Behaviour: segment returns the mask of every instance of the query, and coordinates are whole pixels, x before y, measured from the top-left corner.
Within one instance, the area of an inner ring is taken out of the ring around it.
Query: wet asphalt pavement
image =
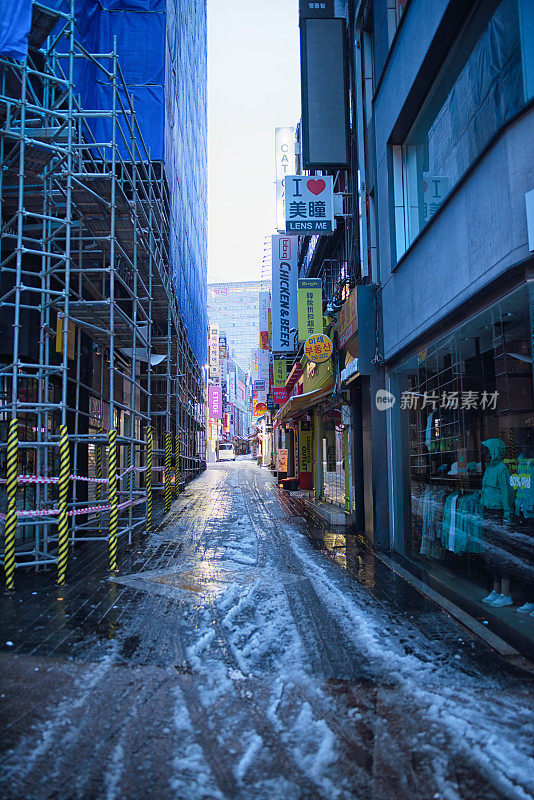
[[[248,459],[214,466],[192,483],[153,533],[119,549],[119,574],[110,578],[99,544],[78,549],[69,562],[69,584],[58,591],[53,573],[17,574],[17,592],[0,597],[0,797],[8,799],[91,800],[219,800],[223,798],[286,800],[417,800],[526,799],[534,797],[534,681],[512,667],[370,554],[358,538],[327,529],[301,516],[300,505],[278,491],[271,475]]]

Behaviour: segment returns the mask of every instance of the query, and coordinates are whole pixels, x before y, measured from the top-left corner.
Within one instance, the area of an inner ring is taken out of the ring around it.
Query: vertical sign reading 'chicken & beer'
[[[293,352],[295,348],[295,341],[298,323],[297,300],[297,282],[298,278],[297,259],[297,248],[298,238],[284,235],[273,235],[272,241],[272,352]]]

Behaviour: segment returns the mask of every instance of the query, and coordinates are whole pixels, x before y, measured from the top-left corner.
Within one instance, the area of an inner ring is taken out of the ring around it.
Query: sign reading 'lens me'
[[[299,175],[285,177],[286,229],[286,233],[313,234],[331,234],[334,229],[333,188],[333,176],[308,177]]]

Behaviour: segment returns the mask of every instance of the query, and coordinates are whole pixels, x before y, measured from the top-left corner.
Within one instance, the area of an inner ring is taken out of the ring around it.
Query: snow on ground
[[[109,644],[106,657],[79,678],[74,692],[50,711],[49,719],[32,729],[4,759],[5,773],[25,798],[50,796],[69,760],[81,759],[79,775],[66,798],[84,798],[95,781],[106,800],[147,798],[146,782],[158,775],[158,797],[180,800],[420,800],[526,800],[534,797],[534,719],[532,684],[519,678],[499,679],[454,658],[439,640],[430,641],[418,630],[416,620],[399,619],[315,549],[283,510],[270,482],[251,463],[240,462],[210,471],[194,483],[178,507],[194,507],[155,535],[154,551],[179,538],[182,547],[165,569],[140,571],[120,579],[147,607],[132,606],[118,639]],[[119,659],[119,639],[135,636],[147,646],[147,658],[132,675]],[[167,667],[147,668],[161,641],[176,654]],[[113,722],[101,727],[102,742],[91,741],[104,708]],[[53,781],[42,768],[52,764]],[[158,619],[163,608],[171,623]]]

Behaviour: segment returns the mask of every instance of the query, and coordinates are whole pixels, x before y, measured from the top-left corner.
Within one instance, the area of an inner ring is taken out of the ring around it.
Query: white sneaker
[[[496,607],[501,607],[513,605],[512,597],[501,594],[491,603],[491,606]]]
[[[534,610],[534,603],[525,602],[522,606],[521,606],[516,609],[518,613],[523,613],[527,614],[533,612]]]
[[[484,598],[483,597],[482,602],[490,604],[495,600],[500,597],[500,594],[494,590],[492,590],[491,593]]]

